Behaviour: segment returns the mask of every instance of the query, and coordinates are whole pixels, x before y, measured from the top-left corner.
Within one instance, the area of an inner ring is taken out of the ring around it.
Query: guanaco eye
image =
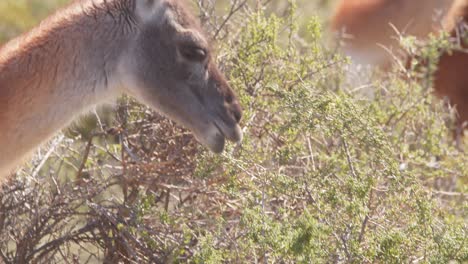
[[[180,48],[180,52],[183,57],[189,61],[202,62],[206,59],[207,55],[207,51],[205,49],[195,46],[181,46]]]

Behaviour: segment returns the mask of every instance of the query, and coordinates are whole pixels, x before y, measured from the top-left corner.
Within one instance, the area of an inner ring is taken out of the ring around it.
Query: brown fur
[[[463,135],[463,129],[467,127],[468,117],[468,43],[461,41],[461,46],[462,50],[457,50],[446,53],[441,56],[434,78],[434,88],[436,93],[440,96],[447,96],[451,104],[455,106],[458,114],[456,135],[457,140],[461,140],[458,138]],[[458,39],[461,31],[467,31],[468,19],[468,1],[464,0],[457,2],[450,11],[449,16],[450,22],[449,20],[447,28],[451,31],[451,35],[454,39]]]
[[[112,99],[123,92],[133,95],[169,117],[192,130],[197,138],[215,152],[223,151],[224,138],[235,141],[240,140],[242,134],[238,125],[241,114],[239,104],[227,82],[211,58],[209,42],[197,21],[180,0],[79,0],[42,22],[40,26],[8,43],[0,49],[0,176],[13,169],[25,156],[67,124],[77,115],[99,103]]]

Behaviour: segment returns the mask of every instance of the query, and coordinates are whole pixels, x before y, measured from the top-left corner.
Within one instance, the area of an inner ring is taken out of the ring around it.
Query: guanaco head
[[[128,92],[170,118],[189,128],[200,142],[215,152],[221,152],[224,147],[225,139],[233,141],[241,141],[242,133],[238,124],[241,118],[241,109],[239,103],[225,78],[216,65],[210,47],[210,42],[204,33],[196,19],[190,14],[180,0],[135,0],[134,18],[137,30],[136,35],[130,42],[121,63],[120,71],[123,83]]]

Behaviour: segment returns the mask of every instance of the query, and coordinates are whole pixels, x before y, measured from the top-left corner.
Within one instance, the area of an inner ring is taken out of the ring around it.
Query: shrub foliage
[[[198,0],[200,16],[217,40],[218,60],[240,98],[244,111],[242,126],[246,136],[241,144],[229,146],[224,155],[213,155],[198,144],[188,132],[127,97],[122,97],[116,105],[89,115],[58,136],[38,152],[34,159],[3,187],[0,197],[0,255],[4,263],[82,263],[100,261],[107,263],[405,263],[462,263],[468,260],[465,193],[468,173],[467,156],[453,145],[450,131],[452,112],[441,101],[431,95],[430,80],[422,81],[420,75],[399,68],[387,73],[372,72],[364,88],[347,80],[348,62],[333,45],[324,41],[321,18],[305,14],[292,1],[280,12],[271,12],[275,0],[264,5],[237,0],[219,6],[213,1]],[[7,1],[0,5],[0,13],[15,12],[25,18],[25,25],[18,25],[8,16],[2,17],[0,31],[4,40],[32,25],[47,12],[32,13],[35,5],[46,11],[61,1]],[[426,52],[429,59],[436,60],[438,47],[448,46],[443,35],[422,46],[414,47]]]

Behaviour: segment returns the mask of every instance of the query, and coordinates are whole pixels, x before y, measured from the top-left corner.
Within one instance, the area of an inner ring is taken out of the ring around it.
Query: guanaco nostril
[[[229,95],[226,95],[225,99],[226,103],[231,104],[233,101],[233,96],[231,94],[227,94]]]
[[[237,123],[239,123],[242,117],[242,115],[241,111],[237,110],[234,110],[233,113],[233,115]]]

